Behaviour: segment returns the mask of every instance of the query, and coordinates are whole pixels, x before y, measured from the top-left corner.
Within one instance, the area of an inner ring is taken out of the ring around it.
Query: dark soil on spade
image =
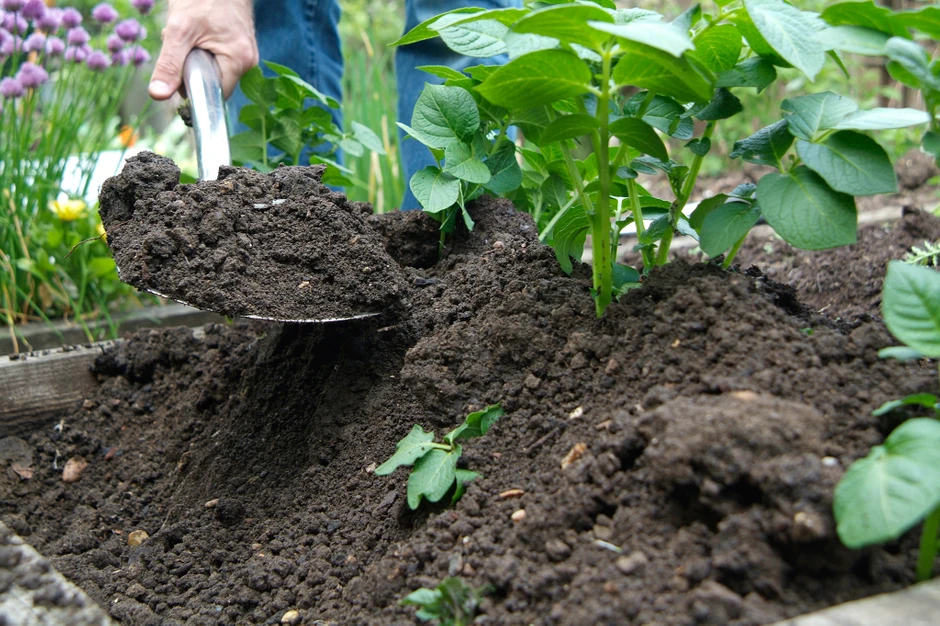
[[[397,310],[406,287],[400,267],[387,255],[381,238],[365,224],[366,215],[341,195],[320,184],[323,167],[282,167],[267,175],[241,168],[222,167],[217,181],[179,185],[180,171],[171,160],[149,152],[130,159],[120,175],[108,180],[102,188],[100,212],[122,280],[143,289],[225,315],[294,320],[328,320]]]
[[[28,438],[37,458],[31,481],[0,473],[0,516],[125,624],[276,624],[287,610],[297,609],[307,624],[412,624],[414,610],[396,603],[410,591],[456,574],[475,587],[491,585],[478,624],[759,624],[912,583],[917,540],[913,534],[887,546],[856,552],[842,548],[833,530],[830,494],[846,467],[880,441],[900,417],[880,422],[870,412],[889,398],[938,388],[931,366],[879,361],[877,350],[893,343],[882,324],[870,317],[838,325],[801,307],[792,290],[760,277],[680,262],[656,272],[599,320],[594,315],[587,267],[565,277],[551,251],[539,244],[531,220],[505,203],[484,199],[470,207],[478,226],[472,234],[458,233],[442,260],[434,265],[435,225],[418,212],[369,218],[410,280],[412,309],[395,324],[210,326],[201,340],[185,329],[138,333],[97,361],[101,390],[62,422]],[[455,507],[411,512],[405,502],[405,471],[379,478],[372,472],[416,422],[440,434],[460,422],[468,411],[499,400],[508,412],[485,437],[465,445],[466,466],[482,473]],[[78,483],[62,483],[61,464],[76,455],[90,462]],[[141,528],[151,535],[139,548],[127,545],[127,534]],[[520,498],[499,497],[510,488],[525,491]]]

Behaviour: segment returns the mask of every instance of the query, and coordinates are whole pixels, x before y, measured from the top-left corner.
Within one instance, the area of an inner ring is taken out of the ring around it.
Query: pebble
[[[578,406],[573,410],[570,413],[568,417],[569,420],[575,420],[581,418],[584,414],[584,410],[582,406]]]
[[[515,488],[504,491],[499,494],[499,498],[504,499],[514,498],[523,496],[526,492],[522,489]]]
[[[553,539],[545,542],[545,551],[546,553],[552,561],[562,561],[568,558],[571,554],[571,548],[567,543],[560,539]]]
[[[220,499],[216,498],[210,500],[205,503],[205,508],[210,509],[216,507],[218,504],[219,500]]]
[[[149,534],[144,530],[136,530],[129,533],[127,537],[127,544],[132,547],[136,547],[141,545],[149,538]]]
[[[826,538],[828,534],[826,520],[818,513],[814,511],[798,511],[793,518],[793,524],[791,528],[791,536],[794,541],[798,543],[805,543],[815,541]]]
[[[513,522],[520,523],[526,519],[526,513],[524,509],[519,509],[512,513],[511,518]]]
[[[533,374],[529,373],[526,378],[524,382],[525,387],[530,390],[534,390],[538,388],[541,384],[541,379]]]
[[[629,575],[636,573],[642,573],[649,561],[646,555],[640,551],[633,551],[630,555],[619,557],[615,562],[616,567],[622,574]]]
[[[587,444],[580,442],[573,446],[561,462],[561,469],[564,470],[579,459],[587,449]]]
[[[302,618],[298,610],[293,609],[286,612],[282,617],[280,621],[281,624],[286,624],[291,626],[295,626],[301,623]]]
[[[83,471],[87,468],[88,464],[83,457],[72,457],[67,461],[63,471],[62,478],[63,482],[68,483],[72,483],[77,482],[81,478]]]

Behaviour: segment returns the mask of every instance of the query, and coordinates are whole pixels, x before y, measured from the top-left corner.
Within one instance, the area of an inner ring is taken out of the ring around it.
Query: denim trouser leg
[[[470,58],[453,52],[438,37],[406,46],[397,49],[395,61],[399,97],[398,108],[398,120],[410,125],[415,104],[426,82],[440,84],[443,80],[414,68],[426,65],[444,65],[460,70],[474,65],[487,64],[503,64],[508,58],[502,55],[485,59]],[[435,15],[458,8],[473,6],[490,9],[522,7],[522,0],[406,0],[406,32]],[[405,196],[400,207],[403,211],[421,208],[410,189],[409,184],[412,174],[429,165],[434,165],[435,161],[426,147],[411,139],[405,140],[403,131],[399,131],[400,149],[405,180]]]
[[[342,97],[343,56],[337,26],[340,14],[338,0],[255,0],[255,26],[261,61],[270,61],[287,66],[297,72],[301,78],[325,94],[339,101]],[[229,101],[230,126],[237,131],[246,129],[237,122],[239,109],[250,102],[238,88]],[[342,129],[342,113],[338,110],[331,110],[334,123]],[[262,65],[266,75],[274,75],[271,71]]]

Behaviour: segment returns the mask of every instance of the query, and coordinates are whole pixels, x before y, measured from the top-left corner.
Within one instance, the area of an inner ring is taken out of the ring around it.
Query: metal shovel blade
[[[200,49],[194,49],[188,55],[183,67],[183,80],[190,104],[191,119],[194,134],[199,180],[204,181],[218,180],[219,167],[231,165],[231,157],[227,119],[219,69],[213,53]],[[343,317],[288,319],[263,314],[244,314],[239,316],[246,318],[278,322],[301,323],[320,323],[344,321],[372,317],[379,314],[370,312]],[[135,281],[130,281],[137,288],[157,296],[175,301],[185,305],[206,310],[215,310],[187,302],[152,289]],[[215,311],[224,315],[226,311]]]

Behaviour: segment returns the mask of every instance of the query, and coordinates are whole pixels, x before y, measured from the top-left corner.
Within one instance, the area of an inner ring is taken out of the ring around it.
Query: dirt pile
[[[231,316],[271,318],[282,320],[333,319],[372,313],[397,312],[406,287],[399,266],[388,257],[381,240],[366,224],[365,216],[340,195],[321,184],[323,167],[282,167],[267,175],[241,168],[222,167],[217,181],[179,185],[180,171],[172,161],[149,152],[130,159],[120,175],[108,180],[102,188],[100,212],[122,280],[136,286],[195,306]]]
[[[876,350],[893,342],[879,321],[867,319],[847,327],[807,313],[786,290],[763,277],[679,262],[656,272],[599,320],[594,317],[587,267],[565,277],[551,251],[539,244],[532,221],[505,203],[483,199],[470,207],[478,228],[458,234],[438,263],[432,223],[418,213],[370,217],[410,284],[410,313],[391,325],[361,322],[328,326],[266,325],[209,328],[202,340],[185,330],[138,333],[97,363],[102,390],[58,430],[48,429],[30,437],[37,464],[31,481],[0,474],[0,516],[125,624],[277,624],[286,611],[298,609],[305,624],[412,624],[413,610],[396,605],[406,593],[452,574],[494,591],[483,600],[481,624],[758,624],[908,584],[913,578],[916,537],[882,548],[853,553],[841,547],[833,531],[830,494],[846,466],[881,440],[892,425],[869,415],[883,401],[917,391],[938,391],[931,368],[879,361]],[[468,411],[499,400],[508,412],[485,437],[467,444],[462,462],[482,474],[454,509],[411,512],[405,502],[405,472],[378,478],[372,472],[416,422],[439,433],[456,425]],[[74,455],[90,462],[79,483],[61,483],[61,464]],[[128,546],[127,533],[141,528],[151,535],[141,546]]]

